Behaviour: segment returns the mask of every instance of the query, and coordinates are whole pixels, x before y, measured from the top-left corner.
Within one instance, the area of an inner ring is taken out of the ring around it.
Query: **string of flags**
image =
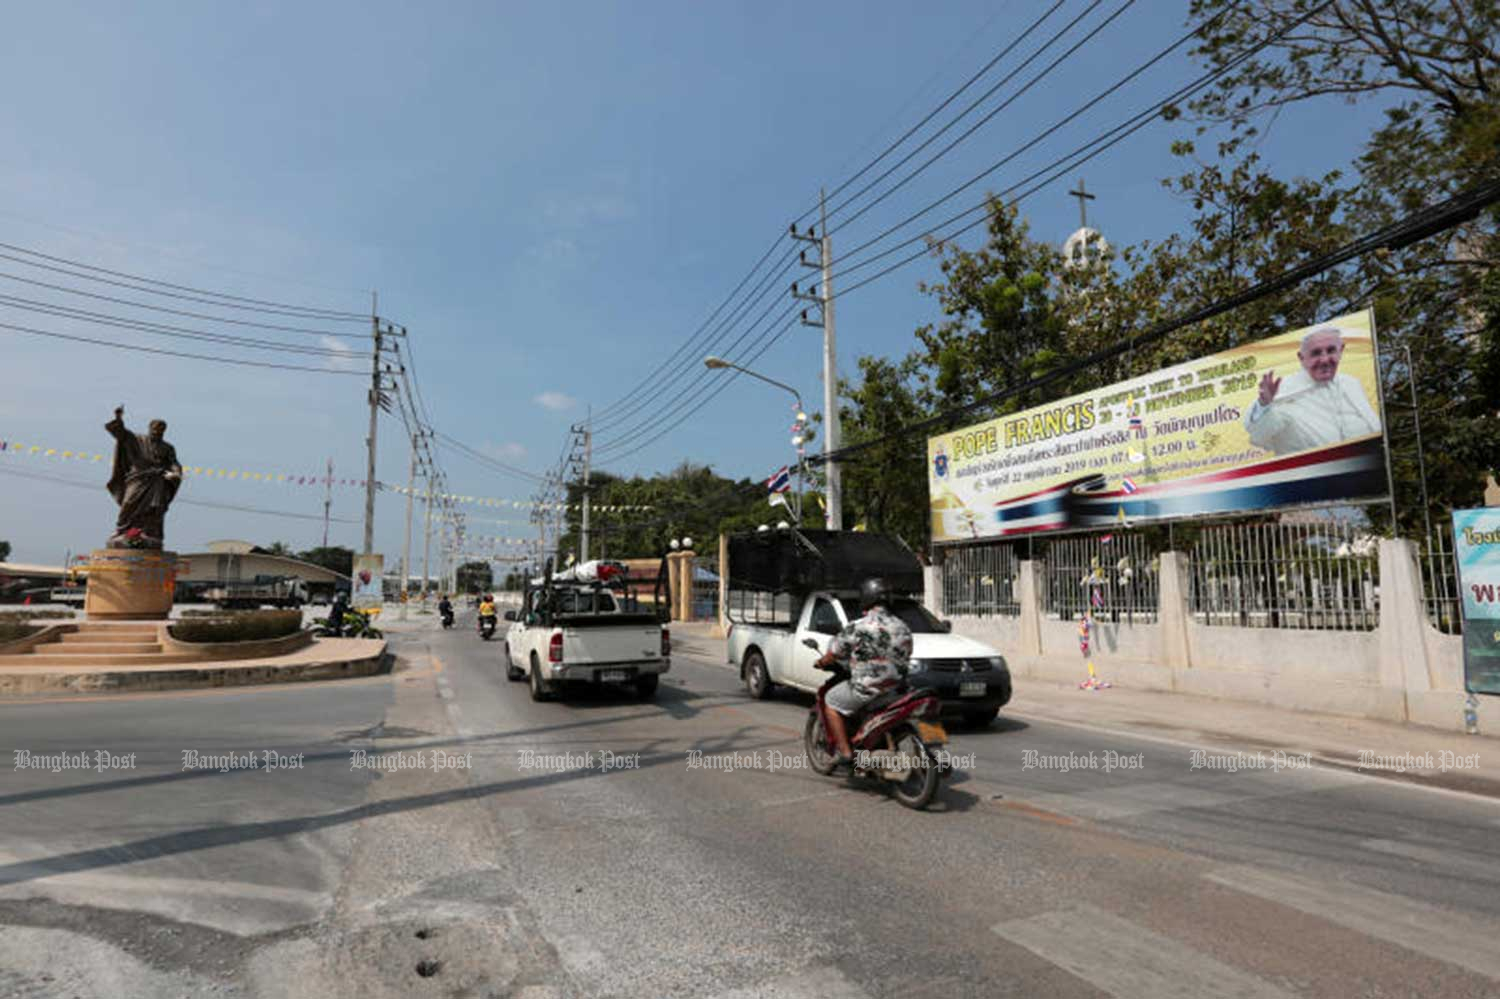
[[[367,479],[331,477],[325,474],[298,474],[290,472],[270,472],[217,468],[209,466],[183,466],[184,477],[320,487],[329,486],[367,488]],[[0,456],[31,457],[99,463],[106,461],[106,454],[83,449],[74,450],[0,439]],[[430,497],[490,508],[580,510],[580,503],[538,503],[534,501],[460,494],[434,493]],[[429,495],[423,490],[376,481],[376,488],[421,499]],[[591,504],[591,512],[619,512],[652,510],[651,506],[635,505]]]

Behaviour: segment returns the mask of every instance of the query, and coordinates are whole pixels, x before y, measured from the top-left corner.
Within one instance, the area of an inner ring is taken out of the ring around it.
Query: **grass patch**
[[[172,624],[170,630],[171,636],[179,641],[209,643],[252,641],[279,638],[298,632],[302,627],[302,613],[297,610],[265,610],[180,620]]]

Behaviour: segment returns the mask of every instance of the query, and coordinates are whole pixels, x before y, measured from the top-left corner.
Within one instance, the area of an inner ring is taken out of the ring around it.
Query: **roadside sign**
[[[1473,693],[1500,694],[1500,507],[1454,511],[1453,522],[1458,579],[1463,617],[1463,642],[1466,691]]]
[[[357,609],[378,608],[383,604],[383,555],[379,554],[355,555],[353,563],[353,575],[351,589],[351,606]]]

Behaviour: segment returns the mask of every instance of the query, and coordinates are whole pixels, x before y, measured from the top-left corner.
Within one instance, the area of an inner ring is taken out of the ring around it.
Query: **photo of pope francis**
[[[1302,339],[1297,355],[1303,370],[1279,379],[1269,369],[1260,380],[1257,399],[1244,420],[1251,444],[1284,455],[1330,445],[1380,432],[1380,422],[1360,382],[1352,376],[1337,373],[1346,345],[1338,327],[1326,326],[1309,331]]]

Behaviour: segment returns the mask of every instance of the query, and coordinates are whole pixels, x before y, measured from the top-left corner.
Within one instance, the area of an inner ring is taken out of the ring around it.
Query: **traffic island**
[[[387,669],[384,639],[313,638],[304,632],[278,639],[239,643],[184,643],[170,637],[164,624],[155,634],[110,634],[107,627],[80,624],[57,625],[22,640],[30,649],[22,651],[16,643],[0,648],[0,697],[194,689],[339,679],[377,674]]]

